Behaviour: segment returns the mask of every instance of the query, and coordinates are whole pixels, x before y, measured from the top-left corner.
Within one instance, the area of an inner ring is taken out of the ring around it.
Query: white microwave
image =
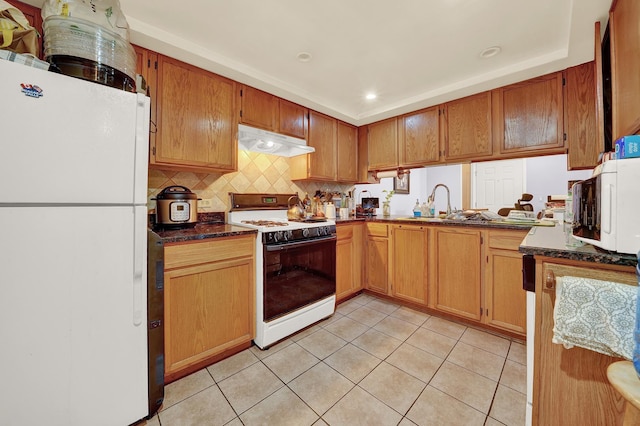
[[[575,183],[572,188],[573,200],[573,234],[575,238],[607,250],[622,253],[635,254],[640,251],[640,157],[631,159],[613,160],[605,162],[596,168],[592,177],[586,180]]]

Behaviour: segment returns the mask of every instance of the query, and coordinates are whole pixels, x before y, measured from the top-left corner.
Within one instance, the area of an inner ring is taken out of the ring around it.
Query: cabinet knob
[[[554,273],[551,269],[546,271],[545,280],[545,285],[546,289],[552,290],[555,289],[556,282],[556,278]]]

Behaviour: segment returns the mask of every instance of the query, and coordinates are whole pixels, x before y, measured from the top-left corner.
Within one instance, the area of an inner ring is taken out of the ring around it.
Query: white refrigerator
[[[126,92],[86,81],[0,60],[0,424],[6,426],[36,425],[128,425],[148,415],[148,399],[146,274],[147,264],[147,178],[149,99],[143,95]]]

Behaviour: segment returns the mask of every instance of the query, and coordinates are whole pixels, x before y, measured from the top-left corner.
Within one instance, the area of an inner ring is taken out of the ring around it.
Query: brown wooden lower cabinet
[[[607,280],[633,285],[637,283],[634,268],[541,257],[536,256],[536,325],[534,349],[534,374],[533,425],[623,425],[625,401],[608,382],[606,371],[610,364],[621,359],[576,347],[567,350],[561,345],[552,343],[554,320],[553,315],[556,296],[554,277],[573,276]]]
[[[497,229],[473,227],[367,222],[364,243],[364,268],[365,282],[363,288],[418,307],[423,306],[523,338],[526,334],[526,293],[522,288],[522,255],[519,251],[519,246],[529,229]],[[345,263],[349,261],[347,257],[340,261],[341,254],[337,261]],[[348,273],[346,266],[343,273]]]
[[[435,227],[431,253],[432,253],[433,275],[432,298],[430,304],[433,308],[465,318],[476,321],[481,321],[481,302],[482,288],[481,263],[482,239],[480,230],[468,229],[457,227]]]
[[[391,231],[392,235],[391,252],[391,293],[393,297],[421,305],[427,306],[427,293],[428,235],[426,226],[404,225],[393,225]]]
[[[526,235],[528,231],[510,230],[488,230],[487,235],[488,240],[485,269],[485,292],[484,313],[483,323],[508,331],[524,335],[526,334],[526,294],[522,286],[522,255],[519,251],[519,245]]]
[[[365,288],[386,295],[388,292],[389,271],[388,267],[389,257],[389,248],[388,225],[373,222],[366,223],[365,270]]]
[[[216,356],[244,344],[249,345],[255,333],[255,235],[211,239],[206,242],[196,242],[169,244],[165,246],[164,298],[165,310],[165,376],[168,382],[188,374],[216,360]]]
[[[347,298],[362,289],[362,278],[363,266],[362,259],[363,247],[364,224],[360,222],[353,223],[339,224],[337,228],[336,257],[336,298],[338,302]]]

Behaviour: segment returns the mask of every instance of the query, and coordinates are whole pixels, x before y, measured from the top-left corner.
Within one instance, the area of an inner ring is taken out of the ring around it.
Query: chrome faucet
[[[432,201],[435,202],[435,192],[438,187],[443,187],[446,189],[447,193],[447,209],[446,213],[448,217],[452,212],[450,202],[450,191],[448,187],[446,185],[442,184],[437,184],[434,188],[430,196]]]

